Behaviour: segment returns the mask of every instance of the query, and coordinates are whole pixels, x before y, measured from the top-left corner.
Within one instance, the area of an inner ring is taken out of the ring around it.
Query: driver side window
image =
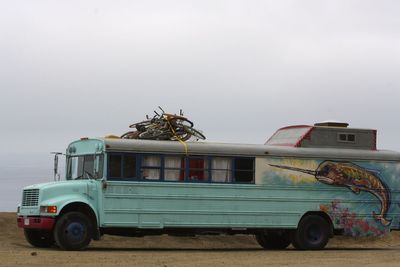
[[[109,177],[119,179],[117,178],[122,178],[122,155],[109,155],[108,160]]]

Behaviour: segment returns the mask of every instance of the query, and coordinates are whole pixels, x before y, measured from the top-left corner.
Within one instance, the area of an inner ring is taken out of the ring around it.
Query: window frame
[[[66,168],[65,179],[68,180],[75,180],[76,178],[73,179],[72,176],[71,170],[72,166],[72,159],[74,158],[78,158],[78,162],[81,157],[82,159],[82,174],[84,173],[85,169],[86,157],[91,156],[89,157],[94,157],[93,162],[93,171],[95,167],[95,162],[97,157],[101,158],[100,162],[99,163],[99,170],[98,177],[93,179],[98,180],[103,179],[105,175],[104,174],[105,158],[106,158],[104,154],[100,153],[101,154],[92,153],[88,153],[90,154],[72,155],[67,155],[66,160]]]
[[[116,153],[112,152],[114,153],[107,153],[107,180],[110,181],[120,181],[129,180],[125,178],[124,177],[124,163],[124,154],[128,154],[126,153],[121,153],[123,152]],[[120,169],[121,177],[111,177],[110,175],[111,171],[110,164],[110,157],[112,156],[121,156],[121,160]]]
[[[186,157],[185,155],[177,154],[163,154],[162,157],[162,165],[163,163],[162,175],[163,179],[161,180],[164,182],[171,182],[175,183],[182,182],[180,183],[186,182],[186,175],[187,171],[186,166]],[[178,168],[165,167],[165,158],[167,157],[175,157],[180,158],[181,162],[182,162],[183,159],[183,169],[182,167]],[[178,180],[165,180],[165,170],[175,170],[181,172],[183,171],[183,176],[182,181],[179,174]]]
[[[256,173],[255,166],[255,157],[233,157],[232,161],[233,159],[232,165],[233,163],[232,170],[233,171],[232,182],[235,184],[255,184],[255,171]],[[236,175],[236,171],[245,171],[252,172],[252,178],[250,182],[239,182],[235,179],[237,179]],[[239,159],[251,159],[252,161],[252,168],[251,170],[243,169],[237,169],[236,165],[236,160],[238,160]]]
[[[236,157],[220,155],[216,156],[214,156],[210,157],[210,181],[211,183],[222,184],[230,184],[234,183],[234,160]],[[229,159],[230,161],[231,166],[230,167],[230,181],[226,182],[216,181],[213,180],[212,173],[214,171],[224,171],[227,169],[213,168],[212,164],[212,160],[217,158],[222,158]]]
[[[185,162],[185,174],[184,181],[187,183],[209,183],[211,178],[210,167],[210,156],[204,155],[186,155],[184,156]],[[190,173],[191,169],[193,171],[199,171],[203,170],[203,171],[206,176],[206,178],[202,180],[194,180],[189,178]],[[204,160],[204,168],[190,168],[190,160],[197,160],[195,159]]]
[[[121,163],[121,178],[127,180],[134,180],[138,178],[140,173],[138,173],[138,165],[139,163],[138,158],[136,153],[123,153]],[[127,155],[132,156],[134,156],[135,160],[135,177],[126,177],[125,174],[125,165],[126,157]]]
[[[142,153],[138,153],[136,157],[137,159],[136,168],[137,178],[134,180],[149,181],[163,181],[164,179],[164,159],[163,154],[159,154],[155,153],[156,154],[150,153],[152,154]],[[160,159],[160,165],[158,166],[142,166],[143,158],[147,156],[148,157],[159,157]],[[159,170],[159,178],[157,179],[147,179],[142,177],[142,171],[143,169],[154,170]]]
[[[337,141],[341,143],[348,143],[355,144],[357,139],[357,135],[354,133],[350,133],[341,132],[337,133]],[[354,138],[354,140],[349,140],[349,136],[353,136]],[[345,136],[345,140],[342,140],[341,137],[342,136],[344,135]]]

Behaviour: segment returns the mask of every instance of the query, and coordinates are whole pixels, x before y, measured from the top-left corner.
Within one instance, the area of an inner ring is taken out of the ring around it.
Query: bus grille
[[[27,189],[23,191],[22,207],[23,206],[36,206],[38,205],[39,193],[39,189]]]

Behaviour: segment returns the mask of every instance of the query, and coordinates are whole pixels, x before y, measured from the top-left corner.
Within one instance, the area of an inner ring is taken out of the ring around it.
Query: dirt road
[[[267,251],[260,249],[252,237],[248,236],[184,237],[172,237],[166,236],[138,238],[125,238],[106,236],[100,241],[93,241],[88,249],[82,252],[69,252],[61,251],[56,248],[48,249],[39,249],[30,246],[24,239],[22,230],[16,227],[15,213],[0,213],[0,266],[97,266],[162,266],[205,266],[209,267],[220,266],[228,267],[233,266],[273,266],[278,265],[315,266],[400,266],[400,232],[395,232],[383,238],[369,238],[355,239],[339,237],[333,238],[326,249],[321,251],[297,251],[291,248],[283,251]]]

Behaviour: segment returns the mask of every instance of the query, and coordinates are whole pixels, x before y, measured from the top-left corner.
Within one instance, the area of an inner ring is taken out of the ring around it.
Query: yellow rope
[[[186,143],[182,140],[181,139],[176,133],[176,132],[172,126],[170,122],[168,116],[166,119],[169,126],[174,135],[175,139],[176,137],[178,141],[183,145],[185,152],[186,155],[188,155],[188,147]]]

